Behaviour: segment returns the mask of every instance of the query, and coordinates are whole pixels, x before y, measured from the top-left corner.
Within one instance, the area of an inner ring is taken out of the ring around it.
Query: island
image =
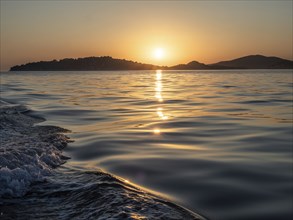
[[[161,66],[141,63],[129,60],[113,58],[110,56],[93,57],[77,58],[78,59],[71,58],[67,58],[59,60],[45,61],[33,62],[25,64],[19,65],[14,66],[10,68],[10,71],[85,71],[108,70],[152,70],[156,69],[171,70],[199,70],[244,69],[293,69],[293,61],[284,59],[277,57],[269,57],[261,55],[250,55],[243,57],[226,61],[222,61],[212,64],[207,64],[201,63],[197,61],[192,61],[186,64],[179,64],[171,67],[165,66]]]

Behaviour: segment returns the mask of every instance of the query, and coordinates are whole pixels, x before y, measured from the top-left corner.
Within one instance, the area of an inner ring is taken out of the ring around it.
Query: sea
[[[273,219],[288,220],[293,218],[292,126],[292,97],[293,79],[292,70],[197,70],[187,71],[152,70],[148,71],[81,71],[1,72],[1,100],[27,107],[33,116],[47,119],[37,125],[52,125],[71,130],[66,135],[72,140],[63,151],[63,155],[71,158],[57,169],[58,173],[54,178],[65,178],[62,173],[86,172],[95,170],[114,176],[148,191],[157,193],[173,203],[202,215],[211,220],[268,220]],[[100,195],[94,198],[90,196],[84,200],[98,200],[104,191],[99,191]],[[65,181],[82,181],[80,175]],[[51,207],[50,212],[59,212]],[[91,182],[91,178],[87,178],[86,183]],[[41,183],[33,182],[33,187]],[[82,202],[78,208],[82,211]],[[102,203],[98,205],[108,209]]]

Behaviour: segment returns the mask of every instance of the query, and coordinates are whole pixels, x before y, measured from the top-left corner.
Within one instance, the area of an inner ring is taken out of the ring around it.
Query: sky
[[[194,60],[208,64],[254,54],[279,57],[292,60],[292,0],[281,0],[239,1],[235,0],[225,1],[220,0],[210,1],[118,1],[57,1],[29,1],[1,0],[1,40],[0,50],[1,71],[5,71],[14,65],[43,60],[109,55],[115,58],[127,59],[145,63],[170,66]]]

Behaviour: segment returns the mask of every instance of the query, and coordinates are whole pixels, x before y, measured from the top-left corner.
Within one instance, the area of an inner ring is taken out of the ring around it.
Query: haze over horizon
[[[109,55],[113,57],[160,65],[172,66],[181,63],[185,63],[196,60],[207,64],[253,54],[260,54],[268,56],[276,56],[286,59],[292,60],[292,1],[170,1],[141,1],[137,2],[127,1],[43,1],[39,2],[33,1],[1,1],[1,71],[6,71],[13,65],[43,60]]]

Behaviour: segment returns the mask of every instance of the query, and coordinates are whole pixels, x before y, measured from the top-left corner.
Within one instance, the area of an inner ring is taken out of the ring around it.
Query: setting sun
[[[163,48],[156,48],[153,53],[154,54],[154,58],[159,59],[160,59],[164,58],[165,54],[165,52]]]

